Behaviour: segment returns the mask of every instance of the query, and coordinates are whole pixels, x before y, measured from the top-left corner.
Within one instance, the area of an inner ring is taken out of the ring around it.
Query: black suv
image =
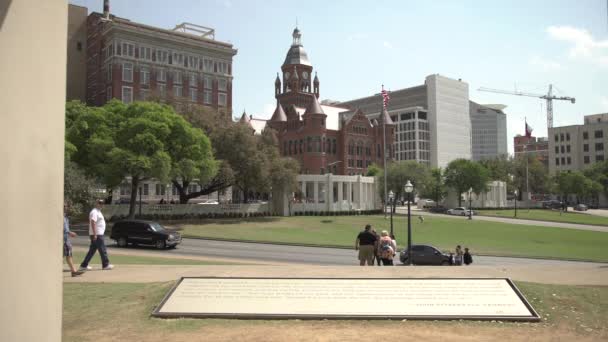
[[[418,265],[450,265],[450,256],[443,253],[435,247],[427,245],[412,245],[412,258],[413,264]],[[404,249],[400,254],[400,261],[405,264],[407,264],[408,254],[407,249]]]
[[[159,249],[164,249],[168,247],[174,247],[181,242],[181,236],[179,233],[167,230],[163,226],[156,222],[140,220],[122,220],[113,225],[110,238],[116,241],[119,247],[127,247],[129,243],[147,245],[153,245]]]

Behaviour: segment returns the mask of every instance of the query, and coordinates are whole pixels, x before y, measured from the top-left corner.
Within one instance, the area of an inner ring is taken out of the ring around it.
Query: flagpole
[[[526,162],[526,199],[529,198],[529,191],[528,172],[528,165],[529,161],[528,152],[529,141],[531,138],[531,130],[528,134],[529,131],[527,123],[527,119],[525,116],[525,129],[527,138],[526,140],[526,144],[524,145]],[[526,203],[528,206],[529,207],[529,203]]]
[[[386,148],[387,150],[386,143],[386,121],[384,118],[384,109],[385,111],[384,98],[383,93],[381,93],[382,99],[381,104],[381,108],[380,117],[383,123],[383,143],[384,171],[384,218],[386,219],[387,216],[386,209],[388,205],[387,182],[387,169]],[[384,91],[384,88],[382,84],[382,91]]]

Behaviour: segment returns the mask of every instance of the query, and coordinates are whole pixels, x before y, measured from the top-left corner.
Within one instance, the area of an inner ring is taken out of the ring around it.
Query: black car
[[[542,202],[542,207],[545,209],[560,209],[563,207],[563,203],[561,201],[557,200],[548,200],[550,201],[546,201]]]
[[[413,264],[418,265],[450,265],[450,256],[441,252],[441,251],[434,247],[429,245],[412,245],[412,258]],[[408,253],[406,248],[400,254],[400,261],[405,264],[409,263],[408,262]]]
[[[113,225],[110,238],[116,241],[119,247],[127,247],[129,243],[139,245],[153,245],[159,249],[164,249],[168,247],[174,247],[181,242],[181,236],[179,233],[168,230],[158,223],[157,222],[140,220],[122,220]]]

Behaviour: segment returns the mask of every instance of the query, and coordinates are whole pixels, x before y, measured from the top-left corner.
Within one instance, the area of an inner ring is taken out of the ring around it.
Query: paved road
[[[542,226],[562,228],[584,230],[606,232],[608,232],[608,226],[598,226],[579,224],[566,223],[541,221],[520,219],[507,218],[484,216],[473,216],[473,220],[478,220],[498,222],[523,225]],[[417,209],[413,209],[411,214],[415,216],[411,220],[416,220],[419,215],[433,217],[448,217],[458,219],[467,220],[468,217],[445,215],[447,214],[437,214]],[[396,207],[396,213],[400,215],[407,215],[407,207]],[[607,219],[607,225],[608,223],[608,217]]]
[[[227,259],[269,262],[320,265],[357,265],[356,251],[345,249],[278,245],[251,243],[218,241],[195,239],[183,239],[183,243],[174,249],[159,251],[152,248],[142,247],[132,248],[128,250],[136,250],[153,256],[172,255],[213,257]],[[474,265],[497,266],[537,265],[556,266],[590,264],[581,262],[519,258],[480,256],[474,256]],[[88,246],[88,238],[80,236],[72,240],[75,246]],[[112,252],[122,250],[116,246],[112,240],[106,239],[110,256]]]

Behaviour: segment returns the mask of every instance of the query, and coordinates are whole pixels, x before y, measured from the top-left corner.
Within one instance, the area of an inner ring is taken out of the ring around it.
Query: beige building
[[[589,167],[594,163],[608,160],[608,113],[589,115],[584,117],[584,124],[549,128],[549,170],[552,175],[559,171],[579,171]]]

